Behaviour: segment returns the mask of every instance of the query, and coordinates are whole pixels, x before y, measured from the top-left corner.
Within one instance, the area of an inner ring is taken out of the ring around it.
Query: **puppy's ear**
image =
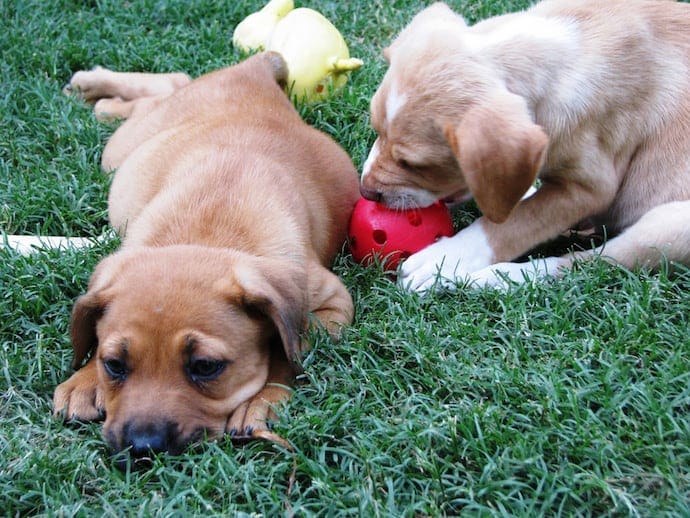
[[[76,370],[81,367],[83,361],[89,353],[97,347],[98,341],[96,331],[96,324],[106,306],[98,300],[97,294],[90,293],[80,296],[76,301],[72,313],[70,325],[70,332],[73,349],[73,356],[71,367]]]
[[[108,304],[109,296],[105,288],[111,283],[114,260],[111,256],[100,263],[95,270],[90,279],[88,291],[77,299],[73,308],[70,324],[70,333],[73,349],[73,359],[71,365],[74,370],[80,368],[84,359],[98,346],[98,340],[96,330],[96,324]]]
[[[231,302],[266,315],[277,329],[287,358],[295,372],[302,372],[297,360],[301,352],[301,334],[306,326],[308,305],[306,292],[307,282],[305,269],[287,260],[279,260],[253,257],[251,261],[243,260],[237,261],[233,271],[235,279],[222,279],[217,286]]]
[[[281,54],[273,51],[268,51],[261,54],[262,57],[268,65],[273,76],[278,84],[283,88],[287,84],[288,76],[288,66]]]
[[[234,66],[239,67],[247,73],[251,74],[255,79],[262,81],[267,81],[271,78],[283,89],[287,83],[288,75],[288,67],[282,55],[277,52],[271,51],[266,51],[254,55]]]
[[[525,193],[534,182],[544,162],[548,139],[541,127],[532,122],[523,99],[515,95],[505,92],[470,108],[458,126],[447,124],[444,129],[445,136],[460,166],[466,182],[477,204],[485,216],[494,223],[504,222]]]

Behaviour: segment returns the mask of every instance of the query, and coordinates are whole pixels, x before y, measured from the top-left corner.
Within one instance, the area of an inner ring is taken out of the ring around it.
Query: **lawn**
[[[102,442],[99,424],[69,425],[51,417],[51,392],[70,372],[69,316],[74,298],[83,292],[94,265],[119,244],[106,223],[108,179],[99,169],[101,146],[115,126],[97,123],[88,107],[60,93],[73,72],[99,64],[120,70],[185,71],[195,76],[241,59],[230,43],[234,25],[263,4],[259,0],[228,2],[170,0],[78,1],[0,0],[3,92],[0,98],[0,227],[6,233],[106,237],[90,250],[40,253],[26,258],[0,248],[0,508],[6,516],[181,516],[274,515],[365,516],[509,515],[690,516],[690,272],[631,272],[599,262],[584,264],[561,280],[498,291],[466,290],[422,298],[401,291],[378,268],[361,268],[344,251],[335,267],[355,296],[357,319],[339,344],[313,332],[314,348],[305,360],[306,378],[283,409],[275,430],[293,445],[293,452],[266,441],[237,446],[226,440],[205,444],[177,458],[159,458],[148,471],[119,471]],[[368,119],[368,102],[386,67],[380,51],[423,4],[412,1],[304,1],[297,5],[317,8],[340,27],[354,55],[366,61],[337,98],[300,109],[306,119],[341,142],[360,169],[374,138]],[[525,7],[526,1],[472,0],[451,3],[471,21]],[[471,208],[455,215],[461,225],[476,214]]]

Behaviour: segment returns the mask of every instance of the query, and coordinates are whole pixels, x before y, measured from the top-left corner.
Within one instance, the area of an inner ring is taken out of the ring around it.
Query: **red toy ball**
[[[455,233],[449,209],[442,202],[438,202],[428,207],[408,210],[391,209],[381,204],[361,198],[356,204],[349,223],[348,239],[351,252],[354,259],[361,264],[368,265],[372,263],[375,257],[379,257],[385,270],[396,270],[400,261],[431,244],[443,236],[451,236]]]

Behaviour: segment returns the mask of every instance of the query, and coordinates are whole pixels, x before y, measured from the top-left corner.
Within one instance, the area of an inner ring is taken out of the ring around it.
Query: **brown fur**
[[[607,227],[610,236],[630,228],[600,253],[628,267],[641,263],[657,266],[665,253],[668,259],[690,264],[690,241],[686,238],[690,221],[690,55],[690,5],[650,0],[554,0],[541,2],[528,11],[491,18],[470,27],[444,4],[435,4],[418,14],[384,53],[391,65],[371,102],[372,124],[379,136],[362,179],[362,195],[395,206],[426,205],[440,198],[450,201],[474,197],[484,216],[477,222],[490,248],[487,260],[473,263],[478,269],[515,258],[586,219]],[[535,195],[521,201],[522,195],[537,177],[542,185]],[[440,248],[432,246],[423,258],[441,263]],[[636,229],[633,224],[652,215],[667,215]],[[684,217],[671,227],[666,221],[679,210]],[[456,277],[474,273],[458,262]],[[420,267],[421,258],[408,264],[409,270]],[[387,113],[395,105],[393,118]]]
[[[335,338],[353,316],[352,300],[341,281],[327,269],[343,242],[349,216],[357,196],[357,174],[348,156],[335,142],[302,121],[278,84],[286,78],[285,64],[278,54],[266,53],[190,82],[178,75],[122,74],[100,69],[76,74],[71,81],[71,91],[99,92],[88,96],[101,116],[129,117],[112,136],[103,153],[103,168],[116,170],[109,197],[110,222],[124,236],[121,250],[103,260],[93,273],[87,293],[77,300],[71,321],[75,374],[55,390],[54,410],[76,419],[96,419],[105,415],[104,436],[115,450],[129,448],[137,456],[159,451],[176,452],[207,435],[263,436],[274,405],[288,397],[300,353],[308,346],[301,338],[310,312]],[[204,376],[216,366],[219,372]]]

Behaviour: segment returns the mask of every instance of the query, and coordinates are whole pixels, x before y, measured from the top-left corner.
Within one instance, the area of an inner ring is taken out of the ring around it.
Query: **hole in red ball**
[[[373,238],[376,243],[382,245],[386,242],[387,238],[386,232],[383,230],[378,229],[373,231]]]
[[[407,215],[409,223],[413,226],[420,226],[422,222],[422,219],[421,214],[418,210],[415,210],[408,212]]]

